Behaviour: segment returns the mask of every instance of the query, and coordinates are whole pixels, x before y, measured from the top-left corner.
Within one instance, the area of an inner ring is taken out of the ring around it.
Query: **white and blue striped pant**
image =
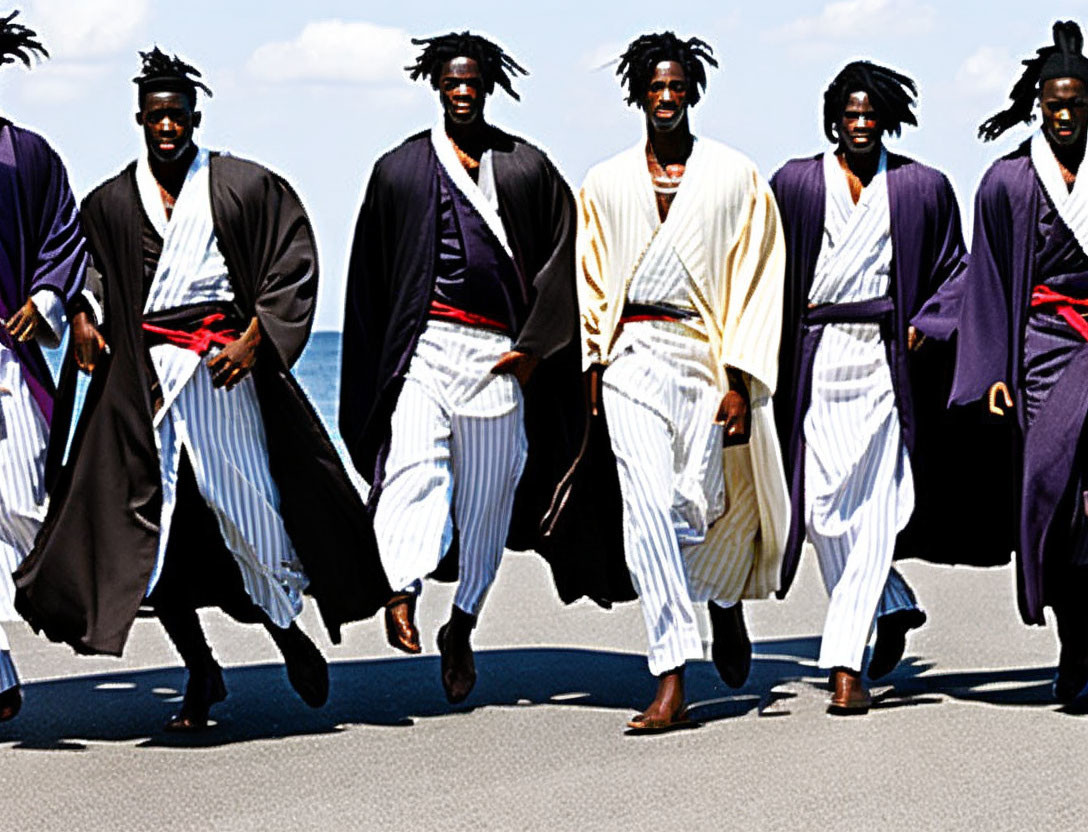
[[[676,332],[655,322],[627,323],[602,378],[603,398],[622,496],[625,558],[640,601],[649,640],[648,661],[651,674],[658,675],[704,656],[695,603],[692,590],[694,565],[690,555],[705,538],[709,524],[723,514],[725,485],[722,461],[722,428],[714,422],[722,396],[711,366],[709,345],[703,340]]]
[[[493,375],[489,370],[512,345],[510,338],[499,333],[440,320],[430,320],[421,334],[392,417],[390,444],[374,521],[383,567],[394,591],[411,591],[436,568],[452,542],[454,522],[459,534],[459,582],[453,603],[463,611],[476,616],[496,575],[509,529],[515,493],[527,455],[522,390],[513,375]]]
[[[14,585],[12,574],[32,547],[45,516],[47,501],[44,485],[44,471],[48,426],[22,375],[22,371],[14,353],[0,346],[0,691],[18,683],[2,622],[20,620],[14,608]]]
[[[249,596],[279,627],[287,627],[302,610],[302,592],[308,582],[281,517],[279,492],[270,472],[266,436],[253,376],[249,375],[232,389],[214,388],[206,362],[201,362],[174,400],[157,430],[163,487],[163,503],[157,568],[148,588],[149,594],[157,582],[168,542],[176,495],[178,468],[183,447],[188,452],[199,491],[215,515],[226,546],[235,558]]]
[[[909,519],[914,507],[913,481],[907,451],[902,440],[898,413],[883,341],[876,324],[831,324],[825,328],[813,367],[812,400],[804,421],[806,532],[815,549],[830,600],[822,639],[819,666],[826,669],[841,667],[859,671],[876,616],[916,607],[913,595],[900,575],[891,568],[896,538]]]

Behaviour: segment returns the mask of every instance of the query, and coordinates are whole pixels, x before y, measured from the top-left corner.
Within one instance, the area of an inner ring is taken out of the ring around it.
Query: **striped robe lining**
[[[455,524],[459,534],[459,584],[453,602],[466,613],[477,614],[496,575],[510,526],[514,497],[527,456],[522,389],[512,375],[491,375],[491,367],[513,345],[509,336],[442,320],[429,320],[421,334],[392,417],[390,446],[374,521],[383,566],[394,591],[411,591],[428,574],[433,572],[451,544]]]
[[[0,345],[0,574],[0,622],[21,620],[14,608],[14,588],[12,573],[31,549],[37,533],[45,517],[47,502],[44,484],[44,470],[48,432],[48,426],[24,378],[20,364],[13,352]]]
[[[878,323],[836,323],[826,325],[814,360],[811,403],[804,419],[806,524],[830,597],[819,662],[821,668],[844,667],[860,670],[864,652],[889,574],[896,536],[908,522],[914,503],[913,481],[906,448],[903,443],[884,341]],[[878,298],[888,293],[892,258],[885,150],[877,174],[854,205],[844,173],[833,151],[825,154],[826,228],[808,301],[814,304],[842,303]],[[894,606],[899,584],[893,580],[884,608]]]

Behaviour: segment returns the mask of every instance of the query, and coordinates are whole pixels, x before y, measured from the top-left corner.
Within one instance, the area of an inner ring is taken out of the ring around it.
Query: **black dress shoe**
[[[284,658],[289,682],[301,699],[310,707],[319,708],[327,702],[329,691],[328,667],[325,659],[317,647],[293,621],[287,629],[270,626],[266,627]]]
[[[745,684],[750,673],[752,654],[752,646],[744,621],[742,605],[739,601],[734,605],[726,609],[711,601],[708,605],[712,630],[712,660],[722,680],[732,688],[740,688]]]
[[[1074,669],[1060,666],[1053,684],[1053,691],[1055,699],[1064,706],[1080,709],[1088,706],[1088,671],[1081,667]]]
[[[227,693],[220,666],[214,665],[196,674],[190,669],[185,693],[180,711],[165,723],[164,730],[173,733],[195,733],[205,730],[208,726],[210,707],[226,698]]]
[[[444,691],[448,701],[452,704],[458,704],[468,697],[474,686],[477,678],[474,662],[474,657],[470,643],[471,632],[476,623],[476,617],[464,612],[455,606],[452,610],[450,620],[440,628],[437,637],[437,644],[441,658],[441,678]]]
[[[906,635],[910,630],[918,628],[925,624],[927,617],[921,609],[910,609],[895,612],[878,618],[876,641],[870,658],[867,674],[873,681],[890,673],[900,662],[905,651]]]
[[[23,703],[23,697],[21,685],[17,684],[12,687],[0,692],[0,722],[4,722],[12,719],[16,717],[20,711]]]

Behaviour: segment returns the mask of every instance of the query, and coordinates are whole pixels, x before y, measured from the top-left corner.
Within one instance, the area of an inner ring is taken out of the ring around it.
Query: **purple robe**
[[[950,356],[947,345],[930,344],[911,354],[906,347],[910,319],[938,287],[962,271],[966,258],[957,203],[950,183],[941,172],[889,151],[887,168],[893,260],[889,297],[853,304],[842,310],[849,320],[878,321],[883,327],[903,440],[910,456],[916,491],[915,510],[909,525],[897,538],[896,557],[915,556],[946,563],[995,564],[1001,556],[991,544],[978,544],[974,528],[969,538],[956,532],[962,505],[953,460],[976,447],[964,440],[960,415],[944,412]],[[825,310],[808,311],[808,298],[824,233],[826,194],[822,155],[788,161],[770,180],[782,217],[788,252],[783,324],[775,414],[791,484],[792,523],[783,564],[780,598],[786,594],[796,572],[805,535],[804,454],[803,420],[808,407],[813,362],[824,323],[841,318]]]
[[[1044,574],[1068,544],[1068,524],[1056,522],[1070,501],[1078,476],[1077,451],[1088,409],[1088,345],[1069,328],[1064,337],[1053,321],[1029,312],[1032,287],[1045,282],[1064,293],[1084,297],[1083,252],[1070,251],[1077,244],[1047,198],[1030,159],[1030,140],[993,164],[984,176],[977,193],[972,254],[967,272],[933,299],[915,323],[924,330],[937,336],[953,327],[958,344],[950,404],[965,404],[986,398],[993,383],[1004,381],[1012,394],[1019,436],[993,450],[994,457],[1004,455],[1010,447],[1020,463],[1005,480],[1011,492],[1019,494],[1018,579],[1020,613],[1026,623],[1044,625],[1043,607],[1050,601]]]
[[[55,292],[66,305],[82,290],[88,257],[75,199],[69,186],[66,171],[59,157],[41,136],[0,120],[0,320],[7,320],[35,293],[43,289]],[[0,343],[15,353],[28,386],[47,421],[51,422],[55,392],[54,381],[37,342],[15,343],[4,327],[0,326]]]

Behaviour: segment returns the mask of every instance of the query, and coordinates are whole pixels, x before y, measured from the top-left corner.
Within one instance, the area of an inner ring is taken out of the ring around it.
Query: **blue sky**
[[[240,2],[123,0],[25,0],[21,21],[38,30],[54,59],[28,72],[14,65],[0,70],[0,109],[8,118],[43,132],[63,155],[79,196],[131,160],[139,150],[132,78],[140,67],[135,51],[155,43],[199,66],[216,95],[203,101],[202,144],[259,160],[285,174],[300,191],[317,227],[323,260],[317,327],[337,329],[341,318],[344,264],[360,196],[373,161],[383,150],[435,121],[436,97],[427,84],[411,84],[401,69],[414,55],[407,38],[469,28],[492,36],[532,72],[518,83],[520,105],[497,92],[489,106],[490,119],[546,148],[576,189],[590,165],[638,141],[642,127],[638,113],[626,106],[608,63],[634,35],[665,29],[701,37],[713,44],[722,65],[710,74],[707,95],[692,114],[695,130],[733,145],[752,157],[768,177],[785,159],[824,149],[819,113],[822,92],[830,78],[847,61],[862,56],[895,66],[917,79],[921,90],[920,129],[908,129],[894,147],[949,172],[968,221],[973,190],[988,162],[1029,134],[1026,126],[989,147],[974,139],[978,122],[1003,106],[1021,59],[1048,41],[1053,20],[1074,18],[1088,29],[1088,0],[1060,2],[928,2],[924,0],[867,0],[751,2],[508,2],[337,2],[333,0]]]

